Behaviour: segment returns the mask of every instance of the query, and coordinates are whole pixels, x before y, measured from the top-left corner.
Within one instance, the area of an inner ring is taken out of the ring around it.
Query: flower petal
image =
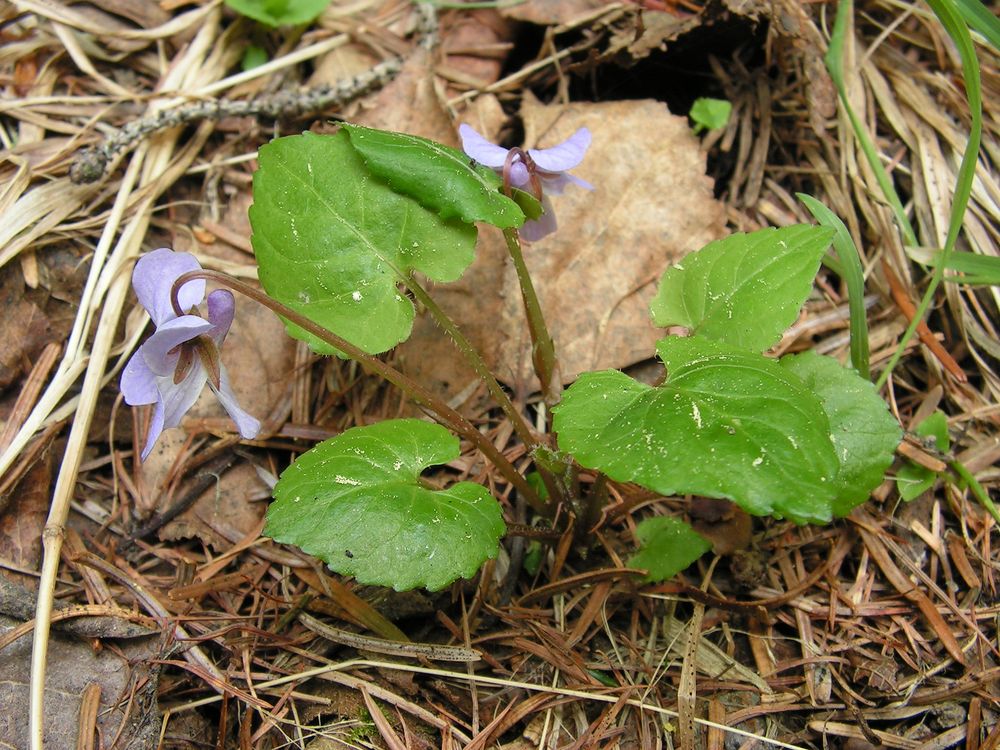
[[[172,376],[177,362],[177,355],[170,353],[177,345],[191,340],[202,334],[210,332],[213,328],[211,323],[197,316],[187,315],[162,323],[139,349],[149,368],[157,376]]]
[[[526,241],[532,242],[537,241],[550,234],[556,231],[557,225],[555,214],[547,195],[543,195],[542,204],[543,212],[539,219],[532,221],[526,221],[519,230],[519,236]]]
[[[500,169],[504,166],[509,150],[496,145],[487,140],[470,126],[462,123],[459,128],[463,149],[466,154],[478,162],[491,168]]]
[[[256,437],[260,431],[260,422],[241,408],[231,387],[226,369],[223,365],[220,369],[220,388],[216,389],[213,384],[209,382],[210,387],[235,423],[242,437],[248,439]]]
[[[164,248],[160,248],[145,255],[137,261],[133,274],[132,283],[139,301],[149,314],[155,325],[159,326],[176,316],[170,301],[170,294],[173,283],[184,273],[201,269],[200,265],[193,255]],[[205,293],[205,280],[198,279],[187,283],[179,290],[178,300],[183,311],[187,311],[201,302]]]
[[[119,385],[125,401],[129,406],[135,406],[156,403],[160,397],[156,385],[156,376],[147,365],[140,347],[131,357],[123,370]]]
[[[591,132],[585,127],[578,130],[564,142],[548,149],[529,149],[528,153],[539,168],[547,172],[565,172],[577,166],[582,161],[591,142]]]
[[[564,173],[552,174],[540,171],[539,175],[541,179],[544,191],[553,195],[561,195],[567,185],[573,184],[588,190],[595,190],[594,186],[590,183],[569,173]]]
[[[178,426],[186,412],[192,407],[197,400],[207,379],[207,374],[200,360],[196,359],[188,376],[179,383],[174,383],[172,376],[161,377],[157,379],[164,409],[163,428],[169,428]]]
[[[148,456],[162,432],[164,428],[164,405],[162,400],[157,400],[147,437],[146,444],[141,453],[141,460],[145,460]]]
[[[212,325],[212,330],[207,333],[220,349],[230,329],[235,316],[235,303],[234,296],[229,290],[215,290],[209,294],[207,299],[208,319]]]
[[[512,162],[509,173],[511,185],[520,189],[529,189],[531,178],[527,166],[520,160]]]

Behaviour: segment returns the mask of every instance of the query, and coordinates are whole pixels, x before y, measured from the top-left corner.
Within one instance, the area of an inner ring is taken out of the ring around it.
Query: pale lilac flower
[[[260,430],[260,422],[239,407],[218,353],[233,321],[235,306],[233,294],[226,290],[214,290],[207,298],[208,319],[201,318],[194,309],[205,297],[205,280],[197,279],[185,283],[178,292],[179,306],[189,314],[177,315],[171,303],[171,289],[175,281],[185,273],[202,269],[192,254],[160,248],[142,257],[135,266],[132,282],[139,301],[149,314],[156,328],[155,332],[138,348],[124,368],[120,385],[126,403],[132,406],[156,404],[142,459],[148,456],[162,431],[179,425],[183,416],[193,405],[207,382],[235,423],[242,437],[254,438]]]
[[[591,141],[591,132],[586,128],[580,128],[564,142],[548,149],[507,149],[491,143],[470,126],[462,123],[459,129],[464,152],[476,161],[502,173],[511,186],[533,193],[542,202],[543,214],[538,220],[526,221],[519,231],[522,238],[529,241],[535,241],[555,231],[557,226],[554,212],[548,198],[549,194],[560,195],[568,184],[574,184],[589,190],[595,189],[590,183],[567,172],[582,162]]]

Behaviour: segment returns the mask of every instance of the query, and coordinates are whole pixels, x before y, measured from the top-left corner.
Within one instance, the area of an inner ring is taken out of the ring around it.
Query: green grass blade
[[[971,285],[1000,285],[1000,257],[983,255],[969,252],[953,252],[945,265],[945,270],[958,272],[964,275],[947,275],[945,280],[950,282]],[[941,264],[942,253],[938,251],[931,260],[931,265],[937,266]]]
[[[847,286],[849,306],[850,349],[852,365],[863,378],[870,379],[870,355],[864,293],[864,276],[859,252],[853,241],[847,228],[838,216],[825,205],[808,194],[798,193],[797,197],[801,200],[819,223],[835,231],[833,245],[840,261],[838,271]]]
[[[971,193],[983,128],[980,69],[974,46],[965,21],[952,0],[926,0],[957,47],[961,57],[964,80],[971,118],[969,137],[959,170],[953,200],[948,232],[945,243],[927,289],[914,315],[895,352],[878,380],[879,388],[885,383],[930,306],[937,288],[942,281],[960,232]]]
[[[1000,20],[988,10],[982,0],[956,0],[957,8],[970,28],[982,35],[992,46],[995,50],[1000,51]]]
[[[873,172],[886,200],[894,213],[905,243],[911,246],[918,246],[916,235],[894,186],[880,159],[873,143],[849,101],[843,75],[843,53],[849,19],[853,9],[853,0],[841,0],[838,10],[827,53],[824,59],[825,64],[838,92],[839,98],[850,121],[856,138]]]
[[[973,495],[984,507],[990,514],[999,525],[1000,523],[1000,511],[989,496],[987,490],[982,486],[971,472],[959,460],[953,460],[948,463],[961,480],[965,482]]]

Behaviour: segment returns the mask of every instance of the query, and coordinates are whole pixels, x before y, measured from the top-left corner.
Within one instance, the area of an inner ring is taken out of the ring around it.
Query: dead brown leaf
[[[41,559],[41,547],[39,543],[47,516],[52,479],[51,451],[46,450],[12,491],[7,505],[0,517],[0,560],[16,568],[27,570],[37,570]],[[19,574],[6,567],[0,569],[1,574],[33,590],[37,586],[37,579],[31,576]]]
[[[546,2],[528,2],[504,9],[503,15],[512,19],[542,25],[559,25],[571,23],[580,17],[593,15],[593,12],[609,5],[605,0],[546,0]]]
[[[419,48],[405,63],[396,78],[363,105],[356,118],[356,122],[370,127],[412,134],[442,142],[457,148],[458,140],[450,118],[436,92],[430,52]]]
[[[45,692],[44,738],[46,748],[76,748],[82,697],[90,685],[100,687],[100,709],[97,713],[96,727],[105,742],[92,746],[111,747],[113,738],[120,737],[115,747],[124,750],[136,750],[155,746],[160,724],[156,701],[157,673],[141,663],[155,655],[155,638],[118,643],[117,649],[94,650],[88,643],[52,634],[49,641],[49,653]],[[0,707],[0,750],[22,750],[29,746],[28,735],[29,670],[31,653],[31,638],[21,638],[0,652]],[[0,637],[13,627],[17,622],[0,616]],[[134,700],[129,699],[134,689]]]
[[[692,526],[700,535],[708,539],[713,544],[713,552],[718,555],[726,555],[748,548],[752,539],[752,520],[748,514],[732,502],[724,499],[697,497],[692,502],[688,511],[692,519]]]
[[[713,198],[711,180],[705,176],[705,158],[685,119],[671,115],[662,103],[646,100],[547,106],[528,98],[523,109],[527,146],[546,146],[561,142],[580,127],[588,127],[594,136],[592,145],[577,174],[597,186],[595,191],[571,190],[553,200],[560,227],[557,232],[524,250],[559,355],[564,383],[587,370],[625,367],[650,357],[661,332],[652,325],[647,307],[660,277],[669,265],[723,233],[723,207]],[[495,336],[486,349],[495,353],[495,371],[516,383],[530,379],[530,343],[524,333],[524,314],[514,274],[504,273],[502,338]]]
[[[443,59],[436,67],[436,72],[452,85],[449,96],[469,87],[481,88],[499,80],[506,57],[513,46],[513,25],[494,9],[480,9],[445,15],[442,19],[440,36]]]
[[[0,301],[4,314],[0,319],[0,339],[5,343],[0,349],[0,388],[5,388],[18,380],[23,373],[29,370],[34,359],[48,342],[60,339],[59,333],[52,330],[52,325],[42,308],[27,295],[21,272],[17,267],[9,266],[0,273]]]

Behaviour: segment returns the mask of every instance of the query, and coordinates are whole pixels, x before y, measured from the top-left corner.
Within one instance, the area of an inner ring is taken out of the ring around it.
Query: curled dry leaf
[[[0,575],[34,589],[37,585],[37,578],[16,572],[16,570],[38,570],[41,560],[41,548],[39,542],[48,512],[52,480],[52,455],[49,450],[45,450],[19,483],[15,485],[7,498],[0,497],[0,559],[12,567],[0,570]]]
[[[436,72],[450,83],[449,96],[457,94],[471,86],[484,87],[499,79],[507,54],[513,45],[513,25],[493,9],[480,9],[445,15],[441,25],[441,49],[445,58],[436,66]]]
[[[593,16],[594,12],[608,5],[605,0],[548,0],[542,3],[524,3],[503,9],[503,15],[512,19],[542,25],[555,25],[570,24],[579,18]]]
[[[596,192],[568,191],[555,199],[560,230],[524,251],[559,355],[563,380],[568,383],[583,371],[624,367],[648,358],[662,332],[652,324],[647,306],[659,278],[667,267],[723,233],[723,208],[713,197],[711,180],[705,176],[705,158],[685,119],[671,115],[663,104],[652,100],[546,106],[529,99],[523,109],[527,146],[559,143],[580,127],[589,127],[594,140],[577,174],[597,186]],[[515,277],[509,269],[504,275],[502,338],[496,336],[486,350],[496,351],[496,367],[502,375],[521,382],[530,373],[530,342],[518,332],[524,330],[522,305]]]

